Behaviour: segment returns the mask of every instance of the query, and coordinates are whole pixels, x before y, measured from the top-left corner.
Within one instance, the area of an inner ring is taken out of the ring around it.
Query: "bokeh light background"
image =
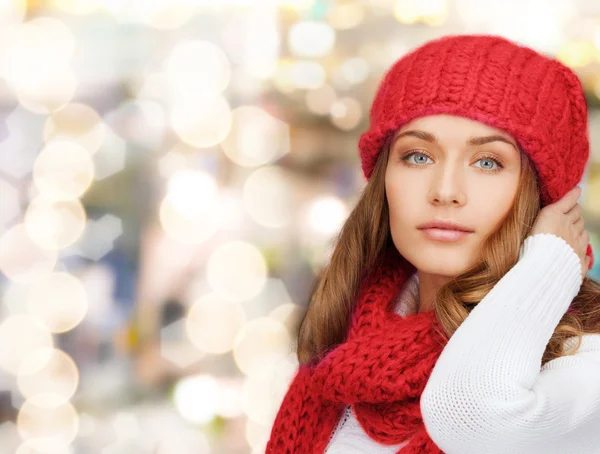
[[[600,3],[596,1],[361,0],[1,0],[0,15],[0,452],[23,454],[151,454],[263,453],[277,408],[297,367],[295,337],[315,277],[328,259],[335,236],[364,184],[357,154],[357,138],[368,126],[368,108],[384,70],[402,55],[426,41],[446,33],[487,32],[501,34],[555,56],[575,70],[584,83],[589,104],[592,151],[581,202],[596,254],[600,258]],[[589,275],[600,279],[600,259]]]

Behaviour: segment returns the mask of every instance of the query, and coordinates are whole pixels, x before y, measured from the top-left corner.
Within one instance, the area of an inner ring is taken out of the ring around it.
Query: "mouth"
[[[420,230],[424,233],[425,237],[431,240],[445,242],[455,242],[459,241],[472,234],[474,232],[469,232],[467,231],[450,229],[434,228],[425,228]]]

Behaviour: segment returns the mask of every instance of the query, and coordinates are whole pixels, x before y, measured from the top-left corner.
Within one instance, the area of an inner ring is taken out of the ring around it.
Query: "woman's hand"
[[[581,193],[579,186],[575,186],[559,200],[542,208],[537,217],[530,235],[532,236],[538,233],[550,233],[562,238],[572,247],[579,257],[581,264],[582,278],[586,277],[590,262],[590,257],[586,256],[586,251],[590,238],[589,232],[585,231],[581,208],[577,201]]]

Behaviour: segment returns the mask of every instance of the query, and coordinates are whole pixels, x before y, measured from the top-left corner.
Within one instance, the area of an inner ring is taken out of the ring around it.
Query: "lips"
[[[417,227],[420,229],[434,229],[445,230],[460,231],[470,233],[474,230],[460,224],[456,221],[436,219],[422,224]]]
[[[422,231],[425,237],[431,240],[445,242],[456,242],[466,237],[475,231],[455,221],[446,219],[441,219],[437,218],[418,226],[418,229]]]
[[[454,230],[433,228],[426,228],[421,230],[428,239],[437,241],[448,242],[455,242],[460,240],[473,233],[458,230]]]

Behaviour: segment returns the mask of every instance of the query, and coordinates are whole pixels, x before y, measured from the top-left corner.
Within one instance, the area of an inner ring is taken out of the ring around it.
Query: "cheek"
[[[478,213],[478,217],[480,222],[481,232],[485,236],[489,235],[499,228],[513,204],[516,193],[516,184],[514,188],[512,184],[503,184],[505,185],[490,186],[484,191],[475,191],[470,200],[476,208],[475,212]]]
[[[413,189],[412,191],[404,185],[395,180],[393,183],[386,182],[386,194],[389,211],[391,228],[401,228],[403,223],[409,222],[411,218],[411,214],[418,202],[415,201],[417,193]]]

